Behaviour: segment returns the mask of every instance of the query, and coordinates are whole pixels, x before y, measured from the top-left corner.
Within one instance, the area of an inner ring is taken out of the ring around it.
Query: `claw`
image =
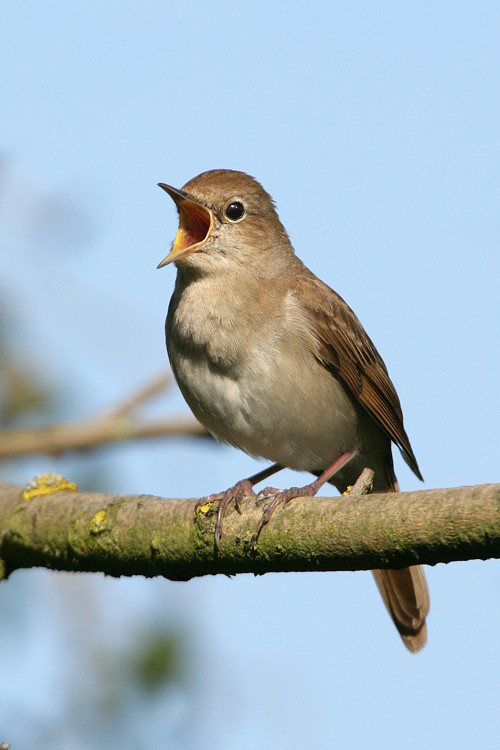
[[[282,491],[278,488],[270,487],[265,487],[264,489],[258,492],[256,496],[258,500],[262,500],[268,497],[273,496],[281,492]]]
[[[284,506],[294,498],[306,494],[316,494],[311,491],[306,491],[313,486],[309,485],[302,488],[295,487],[282,491],[271,488],[267,488],[262,492],[265,493],[269,490],[273,490],[268,495],[274,495],[274,497],[264,510],[258,523],[256,532],[253,536],[251,542],[254,549],[257,544],[259,537],[264,526],[268,524],[274,513],[280,505]]]
[[[215,551],[217,552],[219,548],[219,544],[222,533],[223,518],[226,510],[231,501],[234,501],[237,512],[241,514],[241,500],[246,496],[258,497],[253,490],[254,484],[259,483],[283,468],[278,464],[274,464],[246,479],[239,481],[235,485],[224,492],[219,493],[202,498],[196,502],[195,510],[204,508],[205,506],[209,507],[210,503],[218,502],[217,517],[214,539]]]
[[[200,499],[196,502],[195,510],[215,502],[218,503],[216,523],[214,537],[214,542],[215,550],[218,551],[222,534],[223,520],[225,513],[230,503],[234,501],[237,512],[241,514],[241,500],[247,496],[256,496],[251,483],[247,478],[235,484],[234,486],[223,492],[214,494]]]
[[[346,453],[342,454],[324,471],[320,474],[316,480],[302,487],[293,487],[287,490],[281,491],[269,487],[264,489],[259,495],[269,493],[274,495],[273,499],[265,509],[259,521],[255,535],[252,538],[252,546],[255,548],[262,530],[269,522],[277,508],[282,504],[285,505],[293,499],[300,496],[314,496],[323,484],[328,480],[347,463],[351,460],[356,453],[356,451]]]
[[[264,510],[258,524],[257,529],[251,540],[251,547],[255,549],[261,532],[264,527],[271,519],[275,511],[281,504],[285,505],[297,496],[314,496],[320,487],[327,481],[355,455],[358,451],[352,451],[340,455],[325,471],[321,473],[315,481],[303,487],[294,487],[284,491],[279,490],[273,487],[268,487],[256,494],[253,490],[254,485],[270,476],[283,468],[280,464],[275,464],[252,476],[237,483],[226,491],[205,497],[197,501],[195,509],[200,509],[204,506],[214,502],[218,502],[216,526],[214,536],[215,553],[218,552],[222,531],[224,515],[229,504],[234,501],[237,512],[241,513],[240,503],[244,496],[251,496],[259,500],[272,496],[272,500]]]

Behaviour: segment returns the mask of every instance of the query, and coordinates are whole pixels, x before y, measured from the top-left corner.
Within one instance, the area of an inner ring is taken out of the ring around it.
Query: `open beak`
[[[163,183],[157,185],[167,192],[174,201],[179,212],[179,227],[171,251],[159,264],[156,268],[161,268],[172,262],[180,260],[193,252],[198,252],[202,250],[202,245],[207,238],[213,226],[213,219],[211,211],[197,202],[190,196],[182,191]]]

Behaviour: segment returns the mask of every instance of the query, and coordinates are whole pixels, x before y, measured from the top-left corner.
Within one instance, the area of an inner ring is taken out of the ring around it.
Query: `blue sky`
[[[173,268],[156,271],[176,231],[176,209],[155,184],[160,181],[180,186],[202,170],[220,167],[242,169],[259,179],[274,198],[299,256],[353,306],[386,361],[401,398],[408,431],[428,488],[498,482],[499,410],[499,122],[498,3],[489,2],[271,3],[59,2],[7,2],[0,10],[2,200],[0,206],[2,303],[15,319],[11,338],[18,351],[43,364],[66,394],[68,416],[85,416],[115,401],[165,366],[163,322],[175,275]],[[17,573],[0,594],[12,607],[18,586],[25,603],[18,611],[33,657],[19,670],[23,644],[14,638],[3,646],[9,711],[0,712],[0,739],[24,741],[19,726],[56,713],[65,686],[68,652],[55,644],[66,615],[64,602],[91,595],[104,633],[134,619],[135,612],[156,609],[188,629],[195,645],[191,681],[177,700],[182,721],[190,717],[189,736],[176,734],[175,709],[168,732],[148,706],[136,720],[149,726],[151,746],[198,747],[208,733],[217,748],[350,748],[494,747],[500,728],[498,693],[499,563],[439,565],[428,571],[432,602],[428,647],[415,658],[406,653],[384,611],[369,574],[278,575],[205,579],[186,583],[56,576],[41,572]],[[184,442],[120,447],[82,458],[36,459],[5,467],[8,480],[23,482],[41,470],[98,470],[105,473],[110,490],[196,497],[223,488],[255,470],[256,462],[232,449]],[[403,490],[420,485],[397,456],[396,465]],[[173,391],[164,402],[171,414],[185,411],[180,395]],[[26,685],[38,686],[38,696],[25,705]]]

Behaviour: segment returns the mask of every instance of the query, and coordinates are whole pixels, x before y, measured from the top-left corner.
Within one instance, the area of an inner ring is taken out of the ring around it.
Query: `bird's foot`
[[[322,484],[316,479],[315,481],[302,487],[293,487],[286,490],[281,490],[271,487],[267,487],[258,493],[257,497],[260,499],[272,496],[272,500],[266,507],[259,521],[256,532],[252,538],[252,546],[255,548],[262,530],[269,522],[273,515],[280,505],[286,506],[292,500],[297,497],[306,496],[314,496]]]
[[[278,494],[283,492],[281,489],[273,487],[266,487],[255,495],[258,502],[261,502],[270,497]]]
[[[215,549],[218,550],[219,546],[220,538],[222,534],[223,519],[227,508],[233,500],[236,510],[241,514],[241,509],[240,504],[242,499],[247,496],[256,497],[256,493],[254,492],[252,483],[248,478],[240,481],[225,491],[204,497],[196,502],[195,511],[205,505],[216,502],[218,503],[216,524],[214,536]]]
[[[357,454],[357,450],[353,450],[341,454],[318,476],[316,480],[302,487],[293,487],[287,490],[277,490],[271,487],[267,487],[258,494],[259,498],[266,497],[272,495],[273,497],[271,501],[264,511],[258,524],[256,533],[252,538],[252,546],[255,548],[261,532],[263,528],[270,520],[276,509],[281,505],[285,505],[293,499],[302,496],[310,497],[314,496],[325,483]]]

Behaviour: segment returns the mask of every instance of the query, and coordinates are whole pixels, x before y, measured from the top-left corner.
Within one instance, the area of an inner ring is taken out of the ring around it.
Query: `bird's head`
[[[184,268],[192,268],[203,273],[215,272],[230,268],[264,267],[274,257],[292,250],[285,230],[278,217],[272,198],[255,179],[242,172],[230,170],[211,170],[201,174],[191,180],[180,190],[163,183],[158,183],[175,202],[179,215],[179,227],[170,252],[160,263],[158,269],[173,262]]]

